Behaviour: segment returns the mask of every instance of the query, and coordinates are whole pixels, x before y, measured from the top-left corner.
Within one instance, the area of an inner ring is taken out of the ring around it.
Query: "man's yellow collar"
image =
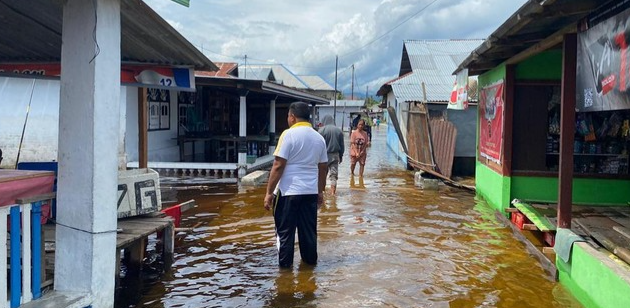
[[[312,129],[312,125],[308,122],[300,121],[302,122],[298,122],[291,126],[290,128],[293,128],[302,126],[311,127]]]

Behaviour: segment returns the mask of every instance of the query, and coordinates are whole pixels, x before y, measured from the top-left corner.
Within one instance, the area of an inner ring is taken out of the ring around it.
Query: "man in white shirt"
[[[274,154],[275,158],[269,177],[266,194],[264,200],[264,207],[268,210],[273,209],[274,220],[276,228],[276,243],[278,247],[278,253],[279,266],[284,268],[291,267],[293,263],[295,235],[297,227],[300,253],[303,262],[313,265],[317,263],[317,209],[323,205],[323,192],[325,188],[327,165],[328,161],[326,144],[323,138],[312,126],[308,121],[310,114],[309,105],[303,102],[295,102],[290,105],[287,119],[290,127],[281,134]]]

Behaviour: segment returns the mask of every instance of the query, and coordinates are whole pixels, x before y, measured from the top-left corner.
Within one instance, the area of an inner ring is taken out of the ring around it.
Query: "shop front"
[[[630,247],[630,175],[629,168],[630,128],[629,61],[626,41],[630,30],[625,22],[630,16],[630,5],[610,3],[603,6],[587,1],[578,1],[582,6],[594,5],[589,15],[578,16],[572,21],[557,19],[553,25],[549,20],[517,21],[525,24],[506,23],[494,33],[505,42],[524,33],[542,32],[542,26],[557,28],[548,33],[507,54],[496,45],[484,44],[459,66],[478,74],[480,96],[477,129],[477,150],[476,179],[477,193],[496,209],[499,216],[508,217],[518,224],[517,231],[534,237],[533,244],[554,268],[554,276],[587,307],[630,307],[630,270],[628,254]],[[524,16],[532,9],[527,3],[518,11]],[[546,8],[550,14],[555,10],[551,4]]]

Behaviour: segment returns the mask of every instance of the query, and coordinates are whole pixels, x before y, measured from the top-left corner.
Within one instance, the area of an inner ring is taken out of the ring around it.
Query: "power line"
[[[397,25],[376,38],[370,41],[366,44],[354,50],[340,56],[340,57],[344,57],[351,54],[355,53],[364,48],[368,46],[389,34],[399,27],[419,14],[433,4],[439,0],[433,0],[428,4],[418,11],[407,18]]]
[[[251,57],[248,56],[248,59],[253,60],[264,62],[266,64],[282,64],[286,66],[290,66],[296,68],[320,69],[334,69],[334,67],[332,66],[323,66],[319,67],[313,66],[307,66],[284,63],[280,63],[262,59]],[[242,56],[232,56],[226,55],[204,48],[203,45],[200,46],[196,44],[192,44],[196,47],[205,55],[205,51],[207,51],[212,54],[221,56],[227,58],[231,59],[240,60],[244,57]]]

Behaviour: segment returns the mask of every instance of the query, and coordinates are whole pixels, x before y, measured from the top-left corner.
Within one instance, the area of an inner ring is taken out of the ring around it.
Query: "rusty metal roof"
[[[478,75],[494,68],[512,58],[515,63],[526,58],[526,53],[530,48],[540,51],[560,46],[562,40],[562,36],[567,33],[575,33],[577,29],[577,22],[599,7],[616,0],[603,1],[599,0],[529,0],[510,17],[460,63],[455,72],[459,71],[465,68],[469,68],[469,75]]]
[[[63,6],[63,1],[51,0],[0,0],[0,62],[10,63],[49,62],[61,62],[61,57]],[[217,70],[216,66],[205,56],[145,3],[140,0],[121,0],[121,61],[137,63],[148,63],[152,64],[193,66],[197,69],[212,70]]]
[[[219,67],[218,71],[198,71],[200,70],[195,71],[195,77],[217,77],[234,78],[238,78],[238,64],[231,62],[214,62],[215,65]]]

